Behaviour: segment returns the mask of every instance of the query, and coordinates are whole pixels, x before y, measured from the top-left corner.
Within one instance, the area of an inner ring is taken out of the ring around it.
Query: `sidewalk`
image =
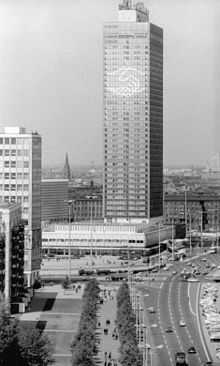
[[[98,313],[98,323],[100,323],[97,330],[97,336],[100,341],[98,349],[100,350],[97,356],[97,365],[106,366],[120,365],[118,361],[119,354],[118,349],[120,345],[118,337],[115,340],[112,335],[116,326],[115,322],[117,309],[116,297],[118,286],[111,285],[103,286],[105,285],[100,285],[101,292],[100,295],[104,294],[104,289],[106,294],[107,300],[105,297],[103,304],[101,304]],[[104,329],[108,329],[108,334],[104,334]],[[110,360],[115,360],[115,365],[113,362],[109,364]],[[106,325],[106,320],[110,321],[110,324]],[[108,358],[110,351],[111,359]],[[108,355],[105,358],[105,352]]]

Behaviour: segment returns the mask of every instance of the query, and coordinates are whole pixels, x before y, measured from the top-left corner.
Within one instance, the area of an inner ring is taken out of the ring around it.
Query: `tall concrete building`
[[[4,296],[5,300],[11,305],[11,311],[21,311],[21,308],[24,308],[24,304],[21,299],[25,291],[24,290],[24,224],[21,218],[21,203],[2,203],[0,206],[0,291]]]
[[[119,6],[118,21],[104,23],[104,30],[104,171],[103,210],[105,219],[115,219],[122,222],[154,222],[163,215],[163,29],[149,22],[149,13],[142,3],[133,6],[131,1],[125,0]]]
[[[22,208],[22,218],[25,223],[25,244],[24,267],[27,285],[31,286],[39,272],[41,260],[41,137],[37,132],[31,133],[27,133],[25,128],[17,127],[5,127],[4,133],[0,133],[0,202],[21,202]]]

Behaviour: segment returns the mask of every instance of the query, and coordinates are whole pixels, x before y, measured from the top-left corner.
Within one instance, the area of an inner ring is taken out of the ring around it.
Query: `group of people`
[[[116,340],[118,339],[118,335],[117,328],[114,328],[112,335],[112,337],[115,341]]]
[[[104,355],[105,357],[104,366],[117,366],[117,361],[116,359],[112,359],[111,352],[107,353],[106,351]]]

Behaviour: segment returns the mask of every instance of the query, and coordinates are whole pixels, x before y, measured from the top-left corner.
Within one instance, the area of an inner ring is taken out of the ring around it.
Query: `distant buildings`
[[[211,159],[211,161],[210,168],[211,172],[215,173],[219,173],[220,171],[220,152],[218,152],[218,153],[214,155]]]
[[[0,202],[20,202],[22,206],[22,218],[25,224],[25,248],[24,265],[26,280],[28,286],[32,285],[39,272],[41,261],[41,137],[37,132],[33,133],[27,133],[25,128],[19,127],[5,127],[4,133],[0,133]]]
[[[77,222],[86,220],[90,220],[91,216],[91,209],[92,211],[92,216],[93,220],[103,220],[103,211],[102,186],[95,186],[91,185],[84,186],[78,187],[71,187],[69,190],[69,197],[74,201],[73,208],[72,221]],[[92,195],[96,197],[91,201],[88,197]]]
[[[112,219],[118,222],[143,222],[156,221],[163,216],[163,29],[149,22],[149,14],[142,2],[132,6],[130,1],[125,1],[119,6],[118,21],[104,23],[104,30],[104,193],[103,197],[104,217],[107,221]]]
[[[0,206],[0,293],[4,294],[4,298],[11,306],[11,311],[24,311],[24,303],[22,303],[22,296],[24,296],[24,223],[21,219],[21,204],[17,203],[1,203]]]
[[[216,194],[193,192],[186,192],[186,194],[165,194],[164,199],[164,224],[172,224],[172,220],[174,224],[181,223],[185,223],[185,217],[187,220],[187,226],[194,230],[201,231],[218,231],[220,228],[220,218],[218,213],[220,210],[220,195]],[[187,212],[187,215],[184,214]]]

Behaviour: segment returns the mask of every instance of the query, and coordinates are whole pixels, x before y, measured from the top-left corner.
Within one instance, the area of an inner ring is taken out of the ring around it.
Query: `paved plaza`
[[[46,286],[36,291],[27,313],[21,314],[20,319],[24,327],[38,328],[49,336],[54,345],[54,352],[55,366],[67,366],[71,365],[71,358],[70,345],[78,329],[78,325],[81,313],[82,298],[85,284],[77,283],[74,290],[64,290],[61,285]],[[119,341],[113,338],[113,332],[115,327],[116,311],[116,295],[117,287],[110,285],[104,285],[100,285],[104,300],[100,305],[98,313],[98,320],[97,335],[98,345],[97,365],[105,365],[105,351],[108,356],[111,352],[111,359],[116,359],[119,366],[118,359],[118,353]],[[103,334],[106,327],[108,330],[108,334]],[[107,320],[111,323],[106,325]]]

